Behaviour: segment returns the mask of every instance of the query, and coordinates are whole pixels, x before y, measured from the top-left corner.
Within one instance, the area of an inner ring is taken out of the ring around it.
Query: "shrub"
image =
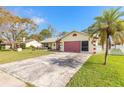
[[[5,46],[0,46],[0,50],[5,50]]]
[[[30,47],[32,48],[32,51],[35,51],[36,47],[35,49],[35,46],[31,45]]]
[[[20,46],[22,49],[26,49],[26,44],[25,43],[21,43]]]

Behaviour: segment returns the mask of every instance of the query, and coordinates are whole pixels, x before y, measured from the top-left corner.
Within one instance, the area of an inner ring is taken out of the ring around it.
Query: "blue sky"
[[[26,7],[22,6],[23,7],[19,6],[20,7],[14,6],[15,7],[9,6],[10,7],[5,7],[10,10],[15,14],[22,17],[28,17],[34,20],[39,26],[38,30],[36,31],[40,31],[42,29],[47,27],[47,24],[51,24],[56,30],[60,32],[62,31],[66,31],[71,32],[69,31],[75,30],[80,31],[86,28],[91,25],[94,21],[94,17],[101,15],[102,11],[105,9],[111,8],[112,7],[96,6],[58,6],[60,7],[56,6],[30,6]]]

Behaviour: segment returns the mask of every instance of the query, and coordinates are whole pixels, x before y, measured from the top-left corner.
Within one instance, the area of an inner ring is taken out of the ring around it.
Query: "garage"
[[[71,32],[67,34],[61,38],[60,39],[60,51],[69,52],[74,52],[78,53],[83,52],[88,52],[92,51],[92,46],[91,42],[89,38],[89,35],[87,33],[83,32],[78,32],[72,31],[74,32]]]
[[[70,41],[68,42],[64,42],[64,51],[67,52],[75,52],[79,53],[81,48],[80,47],[80,41]]]

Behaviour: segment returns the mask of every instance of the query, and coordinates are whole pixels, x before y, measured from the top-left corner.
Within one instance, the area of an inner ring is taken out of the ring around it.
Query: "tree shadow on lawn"
[[[81,64],[83,62],[79,62],[81,61],[76,58],[78,57],[71,57],[67,56],[67,58],[63,58],[55,59],[50,59],[52,65],[53,64],[57,64],[59,66],[68,67],[66,66],[73,68],[75,68]]]
[[[88,61],[86,62],[89,64],[94,64],[103,65],[103,62],[95,61],[96,62]]]

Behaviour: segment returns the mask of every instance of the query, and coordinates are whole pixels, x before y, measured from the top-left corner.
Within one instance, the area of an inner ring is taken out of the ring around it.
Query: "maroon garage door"
[[[69,42],[64,42],[64,51],[67,52],[80,52],[80,41],[73,41]]]

